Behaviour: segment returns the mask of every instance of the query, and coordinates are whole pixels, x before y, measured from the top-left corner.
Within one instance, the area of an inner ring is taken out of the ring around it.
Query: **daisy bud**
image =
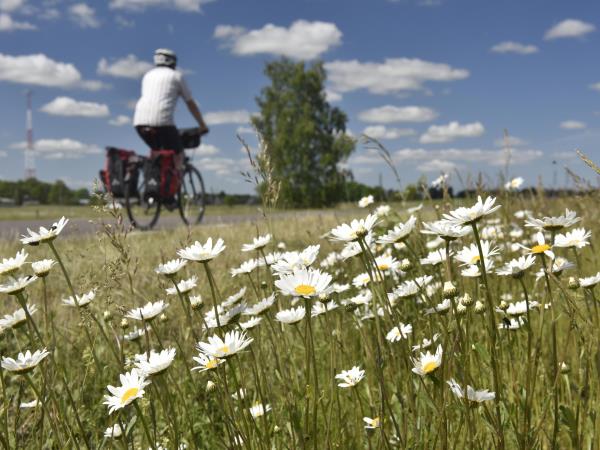
[[[284,242],[280,242],[277,244],[277,248],[280,250],[285,250],[286,248],[286,244]]]
[[[458,305],[456,307],[456,311],[457,315],[461,316],[466,314],[467,312],[467,308],[464,304],[460,303],[458,303]]]
[[[203,306],[203,299],[200,297],[202,296],[192,296],[189,298],[192,309],[197,310],[201,309]]]
[[[268,286],[266,282],[265,281],[261,281],[260,287],[264,290],[268,288]]]
[[[103,314],[103,317],[105,321],[108,321],[112,319],[112,314],[109,310],[105,310]]]
[[[408,258],[404,258],[400,263],[400,269],[404,272],[410,271],[411,270],[413,266],[412,263]]]
[[[507,310],[509,306],[507,302],[505,301],[501,301],[499,305],[499,309],[506,311]]]
[[[449,299],[454,297],[458,294],[458,290],[457,289],[454,285],[452,281],[445,281],[443,287],[443,298],[445,299]]]
[[[275,425],[273,431],[275,433],[279,432],[280,431],[280,427],[277,425]]]
[[[125,318],[123,318],[120,323],[121,328],[126,329],[129,327],[129,323],[127,319]]]
[[[213,391],[216,387],[216,384],[212,381],[209,380],[206,385],[206,391],[209,392]]]
[[[164,323],[165,322],[169,319],[168,318],[164,313],[159,316],[159,318],[160,322]]]
[[[467,293],[466,293],[461,297],[460,302],[465,306],[470,306],[473,304],[473,300],[471,296]]]
[[[568,285],[569,289],[575,290],[579,288],[580,286],[579,280],[575,277],[570,277],[568,281]]]
[[[560,372],[563,374],[568,374],[570,371],[570,367],[565,362],[561,362],[560,368]]]
[[[482,313],[484,312],[486,308],[484,304],[480,301],[476,301],[474,309],[476,313]]]

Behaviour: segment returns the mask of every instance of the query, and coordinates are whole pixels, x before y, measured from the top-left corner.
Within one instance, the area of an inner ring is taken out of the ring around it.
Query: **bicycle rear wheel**
[[[192,225],[200,223],[205,213],[205,193],[203,180],[201,174],[194,166],[187,164],[181,181],[181,185],[178,194],[178,204],[181,217],[185,224]]]
[[[155,225],[159,217],[161,208],[161,201],[158,186],[149,185],[148,181],[155,184],[156,180],[149,176],[148,170],[146,170],[144,162],[136,164],[135,170],[129,171],[126,176],[125,185],[125,203],[129,219],[134,227],[143,230],[149,230]]]

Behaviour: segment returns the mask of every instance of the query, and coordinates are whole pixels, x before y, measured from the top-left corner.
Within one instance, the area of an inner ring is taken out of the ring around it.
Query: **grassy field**
[[[409,205],[393,205],[388,215],[382,214],[370,233],[379,238],[400,223],[408,233],[394,245],[357,240],[354,257],[340,259],[346,243],[330,239],[333,227],[350,221],[348,213],[315,215],[297,219],[269,219],[246,223],[140,233],[112,226],[102,236],[58,237],[53,243],[56,255],[48,244],[25,248],[28,262],[60,256],[66,269],[53,266],[48,277],[32,282],[19,296],[3,294],[2,313],[12,314],[25,302],[38,306],[32,318],[3,326],[0,354],[15,358],[19,351],[47,348],[52,353],[25,375],[2,370],[0,441],[7,448],[165,448],[348,449],[410,448],[599,449],[600,369],[598,302],[593,288],[576,287],[575,281],[599,272],[596,236],[599,232],[598,196],[548,200],[505,193],[495,201],[502,208],[484,216],[448,246],[423,232],[424,223],[458,207],[450,199],[412,213],[416,220],[411,231]],[[550,271],[551,257],[539,251],[521,277],[499,276],[495,271],[527,252],[516,244],[536,251],[546,250],[516,211],[529,209],[533,218],[564,215],[567,207],[583,219],[563,229],[545,230],[546,242],[563,269]],[[104,402],[108,385],[121,386],[119,376],[135,369],[135,356],[172,348],[176,352],[173,362],[161,374],[144,376],[150,383],[144,389],[128,380],[115,401],[124,406],[111,414]],[[172,279],[156,273],[155,268],[195,241],[204,242],[222,238],[227,248],[207,263],[189,262]],[[195,343],[236,330],[254,340],[237,354],[233,342],[216,345],[214,351],[233,355],[203,359],[205,371],[191,371],[200,357]],[[170,305],[153,320],[124,319],[131,309],[163,299]],[[559,247],[561,234],[583,227],[591,232],[590,244],[580,248]],[[271,263],[281,258],[273,252],[300,251],[314,244],[321,245],[314,262],[308,253],[287,255],[296,278]],[[302,306],[314,310],[294,325],[278,322],[276,312]],[[236,305],[254,306],[275,293],[274,304],[256,315],[236,316]],[[247,290],[237,302],[226,302],[219,320],[230,323],[211,329],[211,311],[242,288]],[[86,306],[64,306],[61,301],[71,295],[70,282],[78,295],[93,291],[96,297]],[[253,258],[263,262],[267,254],[269,264],[232,278],[230,270]],[[264,249],[242,253],[241,246],[269,233],[273,236]],[[314,281],[330,273],[337,290],[316,296],[320,288]],[[22,246],[19,242],[0,241],[0,257],[13,257]],[[176,281],[192,279],[190,292],[170,295],[165,292]],[[105,437],[106,428],[121,427],[125,435],[119,438]],[[28,263],[0,282],[33,271]],[[123,339],[134,330],[148,330],[135,340]],[[282,280],[295,287],[296,296],[286,295]],[[371,205],[355,215],[364,218],[379,205]],[[37,398],[41,403],[31,409],[19,405]],[[353,376],[334,377],[358,365]],[[473,206],[476,198],[464,201],[464,206]],[[312,278],[297,281],[304,271]],[[563,257],[575,266],[566,267]]]

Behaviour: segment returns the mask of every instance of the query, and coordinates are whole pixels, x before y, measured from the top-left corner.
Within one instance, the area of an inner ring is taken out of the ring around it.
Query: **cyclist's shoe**
[[[169,198],[167,198],[162,200],[162,204],[168,211],[172,211],[178,208],[178,205],[177,200],[173,197]]]

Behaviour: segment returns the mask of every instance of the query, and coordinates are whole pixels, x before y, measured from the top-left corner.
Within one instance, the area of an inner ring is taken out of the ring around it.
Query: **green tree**
[[[275,179],[280,182],[279,201],[282,206],[299,207],[319,207],[333,204],[344,199],[345,174],[339,170],[339,164],[347,159],[354,149],[355,145],[354,140],[345,135],[347,119],[346,114],[337,107],[332,107],[326,100],[324,87],[326,74],[321,62],[308,66],[303,62],[294,62],[287,59],[267,63],[265,73],[272,83],[263,89],[256,101],[260,109],[260,115],[253,117],[252,121],[257,130],[261,134],[268,149],[269,161]]]

